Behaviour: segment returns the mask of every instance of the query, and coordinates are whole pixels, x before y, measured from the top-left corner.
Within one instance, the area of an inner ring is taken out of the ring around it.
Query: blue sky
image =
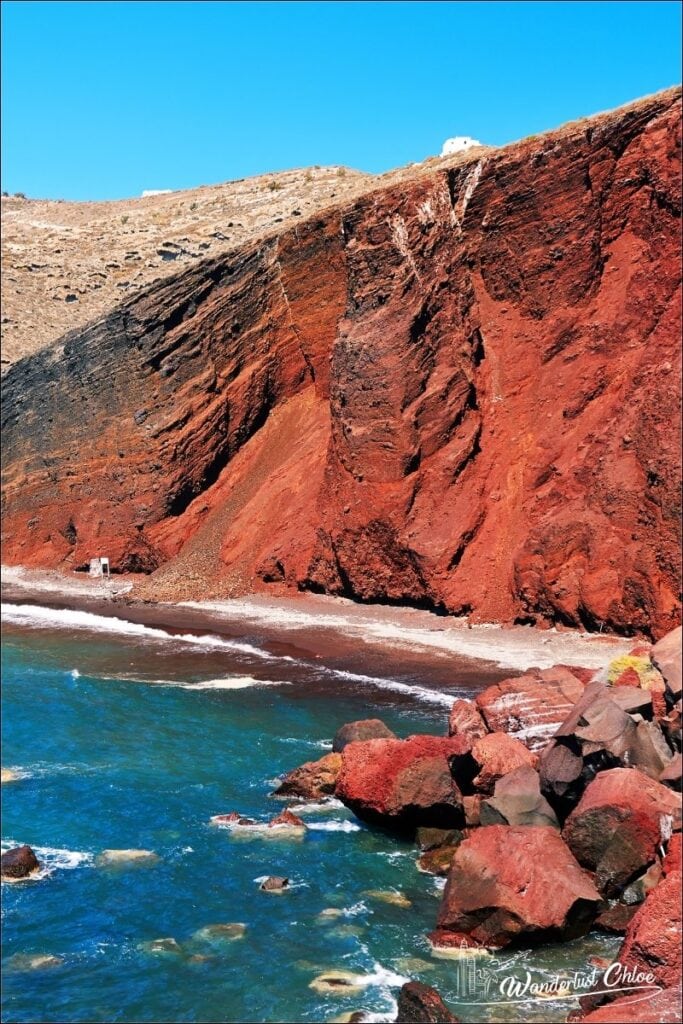
[[[224,3],[146,2],[15,2],[3,2],[2,188],[40,198],[101,199],[137,195],[145,188],[182,188],[310,164],[341,164],[377,172],[437,153],[445,137],[462,134],[498,145],[620,104],[680,82],[681,6],[676,2],[475,3],[385,2]]]

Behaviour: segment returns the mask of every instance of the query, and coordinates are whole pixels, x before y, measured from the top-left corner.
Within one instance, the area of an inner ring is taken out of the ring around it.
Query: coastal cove
[[[457,1014],[460,1000],[454,963],[434,957],[426,938],[435,921],[443,882],[417,870],[415,845],[363,824],[339,804],[294,806],[309,828],[300,839],[240,838],[209,823],[213,815],[235,811],[265,822],[286,805],[270,796],[280,775],[327,752],[337,727],[358,718],[379,717],[399,736],[423,733],[445,734],[451,702],[525,669],[516,640],[503,665],[499,629],[483,630],[490,634],[490,658],[486,661],[427,644],[419,629],[439,637],[447,622],[409,611],[302,602],[243,606],[235,611],[129,605],[8,586],[3,591],[4,765],[18,776],[5,787],[4,848],[28,842],[45,865],[41,876],[23,885],[4,886],[5,1018],[19,1021],[40,1020],[326,1021],[360,1008],[380,1020],[394,1020],[397,989],[409,978],[435,986]],[[620,940],[595,933],[571,943],[506,954],[505,959],[540,982],[614,956]],[[519,631],[539,653],[551,646],[550,660],[603,661],[628,648],[629,641],[524,630]],[[459,1015],[470,1021],[513,1020],[563,1021],[575,1004],[565,996],[507,1006],[463,1005]],[[361,978],[356,989],[343,996],[309,987],[318,974],[347,970]],[[102,866],[102,850],[146,849],[158,855],[155,861]],[[270,874],[290,877],[291,889],[281,895],[259,892],[259,879]],[[207,925],[245,924],[241,937],[224,938]],[[28,958],[41,955],[56,959],[29,970]]]

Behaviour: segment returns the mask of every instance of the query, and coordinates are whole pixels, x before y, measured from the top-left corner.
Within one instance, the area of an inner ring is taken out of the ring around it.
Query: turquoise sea
[[[400,735],[445,731],[449,702],[506,673],[482,664],[411,657],[387,645],[382,651],[353,641],[333,642],[323,631],[303,637],[234,624],[208,636],[199,626],[131,623],[91,613],[9,604],[3,610],[3,767],[14,769],[20,778],[3,786],[3,848],[29,842],[45,865],[43,878],[3,887],[3,1021],[324,1022],[358,1009],[378,1020],[393,1020],[397,992],[404,980],[417,979],[436,986],[463,1021],[514,1020],[563,1021],[574,1004],[565,1000],[534,1001],[512,1006],[463,1001],[455,964],[433,958],[425,935],[435,926],[440,882],[416,870],[414,845],[361,825],[339,804],[303,807],[309,830],[301,840],[238,838],[210,824],[210,816],[235,810],[266,821],[284,806],[269,796],[278,775],[325,752],[338,725],[357,718],[380,717]],[[505,958],[544,977],[586,966],[591,957],[614,955],[616,940],[595,936],[567,945]],[[360,990],[351,995],[322,994],[309,986],[320,972],[341,969],[360,975]],[[154,863],[112,868],[97,865],[100,851],[141,847],[159,855]],[[201,932],[207,925],[244,923],[244,937],[220,942]],[[293,887],[281,896],[259,891],[258,880],[267,874],[288,875]],[[410,908],[379,900],[372,890],[400,892],[411,902]],[[40,953],[58,959],[49,966],[29,968],[26,957]],[[175,939],[173,951],[151,951],[148,944],[158,939]]]

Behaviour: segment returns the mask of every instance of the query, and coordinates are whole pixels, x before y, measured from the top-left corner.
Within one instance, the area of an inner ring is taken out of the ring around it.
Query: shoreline
[[[357,603],[343,597],[309,594],[273,597],[256,593],[240,598],[169,603],[135,600],[132,581],[117,577],[107,584],[84,575],[79,579],[54,570],[39,570],[2,566],[2,602],[76,608],[147,625],[163,625],[175,629],[195,629],[220,633],[247,629],[265,631],[282,640],[283,635],[294,642],[313,633],[329,644],[335,636],[374,648],[390,646],[405,653],[407,658],[464,659],[517,673],[562,664],[598,669],[611,657],[630,651],[637,639],[606,634],[590,634],[572,630],[486,624],[469,625],[466,620],[404,606]]]

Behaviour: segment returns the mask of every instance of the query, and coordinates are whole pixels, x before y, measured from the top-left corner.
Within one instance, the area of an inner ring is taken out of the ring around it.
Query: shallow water
[[[435,924],[439,893],[437,881],[416,871],[413,846],[360,825],[341,806],[307,808],[308,833],[300,840],[240,838],[209,824],[210,816],[234,810],[265,820],[283,807],[268,795],[278,774],[325,752],[336,728],[346,720],[377,715],[400,734],[445,731],[446,710],[454,695],[488,683],[496,674],[471,662],[450,673],[440,664],[418,663],[388,648],[383,655],[284,638],[266,632],[208,638],[192,631],[179,638],[161,624],[134,629],[66,612],[11,611],[3,626],[3,763],[23,777],[4,786],[3,841],[33,845],[47,869],[37,881],[3,887],[4,965],[3,1019],[10,1021],[327,1021],[348,1010],[365,1009],[391,1020],[400,983],[409,976],[436,985],[463,1020],[563,1020],[574,1004],[566,1000],[508,1006],[482,1004],[479,990],[464,1005],[461,973],[453,963],[434,959],[424,936]],[[615,942],[592,937],[569,946],[515,955],[514,969],[528,965],[541,976],[585,966],[590,955],[613,952]],[[337,968],[363,975],[361,992],[350,996],[322,994],[308,987],[317,974]],[[154,850],[158,861],[114,868],[97,866],[98,853],[111,848]],[[243,938],[225,941],[196,934],[208,925],[237,922],[247,926]],[[288,875],[294,886],[282,896],[259,892],[257,880],[266,874]],[[394,889],[412,901],[410,910],[368,895],[368,891]],[[30,971],[22,955],[49,954],[63,963]],[[152,953],[144,944],[163,937],[176,939],[178,951]],[[342,914],[318,916],[330,907]]]

